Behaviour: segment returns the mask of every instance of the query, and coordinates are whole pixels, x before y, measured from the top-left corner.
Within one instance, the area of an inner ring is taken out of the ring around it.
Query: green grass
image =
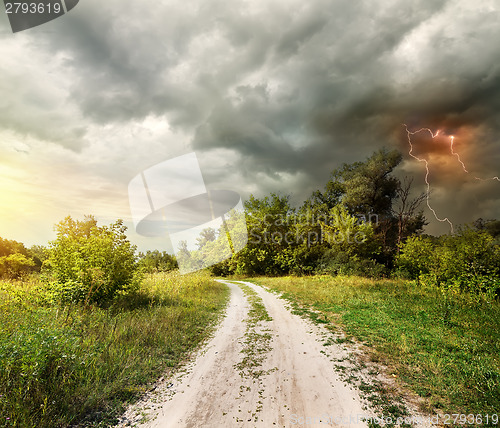
[[[239,398],[244,397],[244,391],[249,391],[254,388],[257,392],[259,398],[255,400],[255,410],[248,416],[256,423],[259,418],[258,414],[262,411],[263,405],[263,395],[265,390],[263,386],[264,376],[279,369],[275,368],[264,370],[262,367],[263,363],[267,357],[272,339],[271,329],[265,324],[273,320],[269,315],[262,300],[259,296],[249,285],[239,284],[238,285],[247,298],[250,307],[247,318],[245,320],[247,325],[245,333],[240,343],[243,345],[241,352],[243,356],[241,361],[233,366],[239,373],[242,379],[250,379],[252,382],[252,386],[248,386],[241,385]],[[237,418],[235,422],[245,422],[241,419]]]
[[[122,296],[109,308],[60,307],[44,299],[43,286],[37,279],[16,283],[0,282],[0,427],[45,427],[110,426],[128,403],[135,399],[170,368],[178,366],[197,345],[208,335],[225,305],[229,294],[226,286],[213,281],[204,272],[182,276],[176,273],[151,275],[145,278],[139,290],[132,294]]]
[[[258,378],[265,373],[261,367],[266,355],[270,348],[270,343],[272,338],[268,328],[263,328],[262,323],[272,321],[264,305],[262,300],[254,290],[247,285],[238,284],[241,289],[247,298],[250,305],[248,316],[246,320],[247,327],[243,341],[243,348],[241,352],[244,356],[241,362],[235,365],[235,368],[239,370],[241,378]]]
[[[283,293],[293,303],[297,311],[305,313],[335,329],[336,324],[340,325],[348,336],[364,343],[372,361],[380,361],[387,365],[402,382],[421,397],[421,409],[432,413],[438,410],[445,413],[486,414],[498,414],[500,410],[500,304],[463,295],[445,294],[438,289],[418,287],[413,281],[373,280],[356,277],[346,277],[315,276],[308,277],[260,278],[255,281]],[[320,313],[310,312],[308,308]]]

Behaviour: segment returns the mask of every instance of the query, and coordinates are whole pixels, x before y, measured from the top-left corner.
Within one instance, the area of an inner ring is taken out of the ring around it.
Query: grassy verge
[[[346,334],[365,344],[372,361],[380,361],[389,366],[394,374],[422,398],[422,410],[432,413],[436,412],[465,414],[490,415],[500,413],[500,303],[470,298],[465,295],[443,294],[440,290],[418,287],[415,282],[407,281],[373,280],[355,277],[344,277],[316,276],[308,277],[261,278],[254,281],[281,292],[298,308],[308,312],[319,322],[326,323],[333,328],[337,324],[341,325]],[[321,314],[309,312],[307,308],[313,309]]]
[[[176,273],[151,275],[144,279],[140,289],[132,295],[122,296],[109,309],[55,306],[43,299],[43,286],[35,280],[21,283],[0,283],[0,427],[102,427],[112,425],[127,403],[139,396],[149,385],[171,367],[175,367],[208,335],[225,305],[229,294],[226,286],[213,281],[204,273],[181,276]]]

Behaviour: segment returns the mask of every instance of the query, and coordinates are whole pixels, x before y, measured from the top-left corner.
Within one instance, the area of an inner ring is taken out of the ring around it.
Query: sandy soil
[[[224,281],[231,289],[231,296],[226,315],[213,337],[186,368],[172,378],[159,384],[154,392],[126,413],[121,426],[160,427],[273,427],[327,426],[364,427],[368,425],[360,419],[370,414],[356,390],[341,380],[334,366],[337,357],[345,355],[345,348],[334,342],[325,347],[325,333],[318,327],[289,311],[282,300],[262,288],[249,283],[244,283],[257,292],[273,321],[260,321],[254,331],[247,330],[250,305],[242,290],[233,283]],[[241,352],[250,334],[267,336],[267,346],[259,351],[262,356],[261,366],[252,368],[254,376],[245,375],[236,367],[246,355]],[[136,422],[145,416],[148,421],[142,424]]]

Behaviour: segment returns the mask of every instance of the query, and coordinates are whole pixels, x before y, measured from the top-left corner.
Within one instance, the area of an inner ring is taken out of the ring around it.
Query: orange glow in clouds
[[[409,146],[410,147],[409,154],[411,156],[415,159],[420,162],[424,162],[426,171],[425,178],[425,182],[427,187],[426,198],[426,203],[429,209],[433,214],[436,219],[441,222],[446,222],[450,225],[451,233],[454,231],[452,222],[446,217],[444,218],[439,218],[435,210],[430,204],[430,189],[429,174],[430,174],[428,161],[413,154],[413,146],[411,137],[416,134],[423,132],[429,132],[433,140],[435,138],[439,135],[439,129],[435,134],[428,128],[420,128],[418,131],[410,132],[406,124],[404,124],[407,135]],[[453,144],[453,137],[452,142]]]
[[[421,128],[415,131],[410,131],[407,125],[403,124],[406,130],[409,147],[409,155],[418,161],[424,163],[426,171],[425,178],[425,182],[427,187],[426,202],[429,209],[437,220],[441,222],[447,222],[450,226],[451,232],[454,232],[453,224],[447,217],[441,218],[438,216],[435,210],[430,203],[430,189],[429,174],[430,176],[429,164],[427,160],[419,156],[414,154],[414,142],[411,142],[415,135],[422,133],[429,133],[433,140],[440,135],[441,129],[434,132],[429,128]],[[451,155],[456,157],[462,168],[465,173],[469,174],[465,164],[460,157],[460,156],[454,149],[455,135],[451,135],[449,138],[449,144]],[[441,152],[443,148],[434,146],[430,146],[424,151],[429,152],[435,151]],[[476,180],[484,181],[493,180],[500,181],[499,177],[497,176],[486,179],[474,176]]]

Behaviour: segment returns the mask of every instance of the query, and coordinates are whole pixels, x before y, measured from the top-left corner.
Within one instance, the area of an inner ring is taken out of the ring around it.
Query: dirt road
[[[339,344],[330,343],[325,353],[325,337],[317,327],[286,309],[282,300],[262,288],[249,283],[234,283],[223,281],[231,288],[231,297],[225,317],[213,337],[193,361],[183,372],[158,387],[157,392],[135,407],[135,421],[138,413],[146,414],[149,422],[134,426],[149,427],[264,427],[336,426],[363,427],[368,426],[360,418],[367,413],[355,389],[340,380],[336,371],[331,356],[337,352],[340,356],[344,351]],[[133,422],[132,409],[129,413],[129,423]]]

